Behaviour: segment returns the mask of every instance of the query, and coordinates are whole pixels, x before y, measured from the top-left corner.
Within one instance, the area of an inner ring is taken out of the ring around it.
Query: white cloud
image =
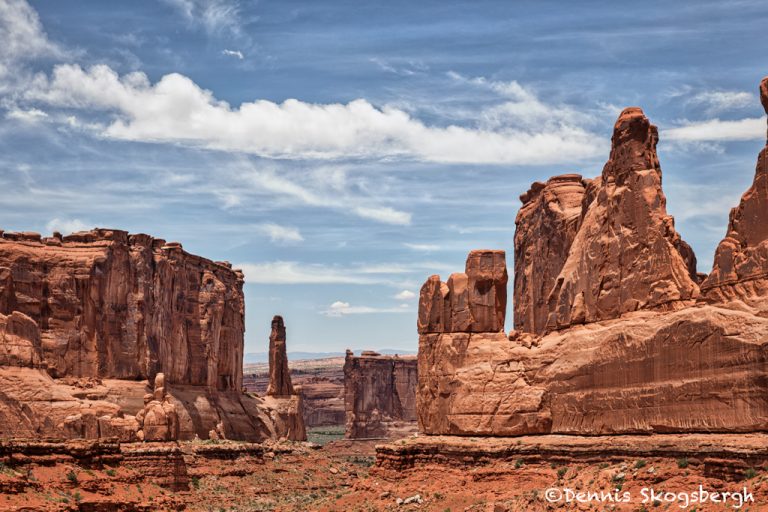
[[[31,124],[45,119],[49,116],[44,112],[38,109],[34,108],[28,110],[24,110],[16,108],[13,108],[6,113],[6,118]]]
[[[242,29],[240,7],[239,2],[232,0],[164,0],[169,4],[179,10],[189,23],[194,26],[201,26],[208,34],[217,35],[228,32],[234,35],[241,35]]]
[[[364,306],[352,306],[350,303],[341,301],[336,301],[320,313],[330,317],[341,317],[346,315],[363,314],[390,313],[409,313],[409,305],[404,304],[399,307],[387,308],[383,308]]]
[[[0,39],[3,43],[0,47],[0,61],[5,62],[46,56],[55,57],[61,57],[65,54],[60,47],[48,40],[37,13],[25,0],[3,0],[0,4]]]
[[[492,226],[477,226],[467,227],[455,225],[452,224],[445,227],[446,230],[453,231],[460,234],[473,234],[491,232],[505,232],[512,231],[514,227],[504,226],[500,226],[496,227]]]
[[[242,263],[235,266],[243,270],[246,282],[252,284],[351,284],[362,285],[381,284],[394,287],[405,287],[411,285],[403,281],[402,276],[410,274],[417,274],[422,279],[430,273],[434,273],[442,270],[449,271],[451,267],[449,265],[433,262],[412,263],[407,265],[401,264],[379,264],[351,265],[346,267],[317,264],[308,264],[291,261],[274,261],[258,263]]]
[[[238,50],[234,50],[224,49],[222,52],[223,55],[228,56],[232,56],[238,58],[239,60],[243,60],[244,56],[242,52]]]
[[[766,117],[761,118],[749,118],[732,121],[726,121],[717,119],[695,122],[686,122],[683,126],[664,129],[661,136],[663,140],[668,140],[685,142],[704,141],[741,141],[766,139]]]
[[[410,225],[412,214],[388,207],[374,204],[376,200],[368,197],[351,196],[343,193],[344,184],[340,184],[336,182],[325,183],[321,180],[313,180],[314,190],[278,175],[273,169],[266,167],[257,168],[248,162],[241,170],[241,174],[252,188],[287,196],[309,206],[330,208],[350,213],[356,216],[384,223],[396,225]],[[321,170],[322,175],[327,174]]]
[[[296,159],[398,158],[445,163],[530,164],[572,163],[604,153],[604,141],[573,122],[579,120],[573,111],[547,107],[519,85],[518,100],[479,113],[476,127],[452,125],[444,127],[426,125],[402,110],[390,107],[378,108],[361,98],[345,104],[312,104],[293,99],[278,103],[262,100],[245,103],[236,108],[214,97],[213,92],[202,89],[189,78],[179,74],[166,75],[153,85],[144,73],[131,73],[121,77],[106,65],[98,65],[85,70],[75,65],[56,66],[51,77],[41,77],[27,93],[26,99],[58,107],[105,111],[114,117],[104,128],[102,135],[117,139],[161,143],[176,143],[217,150],[254,154],[262,157]],[[361,208],[357,214],[364,215],[374,213]],[[376,215],[388,215],[393,212],[376,211]],[[517,89],[508,84],[507,89]]]
[[[0,92],[21,88],[30,78],[30,73],[20,65],[27,61],[45,57],[56,58],[63,58],[67,55],[63,49],[49,40],[44,30],[37,13],[25,0],[0,0]]]
[[[408,248],[413,250],[426,252],[437,251],[441,249],[440,245],[433,244],[429,244],[407,243],[403,243],[404,246]]]
[[[395,299],[402,300],[410,300],[416,297],[415,293],[409,290],[403,290],[394,296]]]
[[[703,91],[690,97],[686,102],[689,103],[703,106],[708,114],[715,114],[726,111],[747,107],[755,104],[756,99],[755,94],[741,91]]]
[[[305,240],[300,233],[299,229],[293,227],[283,226],[272,223],[265,223],[256,226],[256,230],[268,236],[273,243],[281,243],[300,242]]]
[[[353,208],[352,207],[352,212],[361,217],[384,223],[398,225],[409,225],[411,222],[412,215],[409,213],[396,210],[389,207],[368,207],[358,206]]]
[[[65,235],[76,232],[89,230],[94,226],[90,226],[79,219],[65,219],[55,218],[46,224],[46,228],[49,232],[58,231]]]
[[[382,280],[337,268],[314,264],[306,265],[288,261],[279,261],[263,263],[243,263],[236,266],[244,271],[246,283],[273,284],[359,284],[363,285],[372,284],[381,284]]]

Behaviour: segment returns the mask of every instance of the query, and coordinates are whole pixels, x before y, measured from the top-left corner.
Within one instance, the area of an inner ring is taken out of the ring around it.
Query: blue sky
[[[242,267],[246,274],[246,352],[264,351],[272,314],[285,315],[291,350],[324,351],[354,347],[416,349],[416,295],[427,275],[462,271],[466,253],[473,248],[506,248],[511,269],[514,222],[520,196],[531,182],[569,171],[595,177],[607,158],[611,128],[620,108],[638,104],[661,130],[659,149],[668,204],[679,231],[697,252],[700,271],[709,271],[715,246],[724,234],[728,212],[751,182],[757,153],[765,141],[765,121],[756,85],[767,74],[768,8],[762,1],[662,2],[406,2],[178,0],[80,2],[0,0],[0,208],[4,230],[71,231],[97,226],[120,228],[182,242],[186,250]]]

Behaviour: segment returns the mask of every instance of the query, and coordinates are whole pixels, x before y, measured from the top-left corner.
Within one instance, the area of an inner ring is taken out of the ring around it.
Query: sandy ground
[[[417,510],[447,512],[473,511],[606,510],[638,511],[647,510],[735,510],[738,503],[733,497],[725,504],[685,504],[701,486],[709,492],[747,490],[755,501],[745,503],[741,510],[768,511],[768,472],[761,468],[751,471],[741,479],[729,481],[704,476],[702,467],[685,459],[642,459],[600,463],[559,465],[510,461],[470,467],[453,467],[426,465],[402,471],[386,470],[374,466],[374,442],[331,442],[320,449],[303,449],[290,453],[268,453],[264,463],[235,464],[231,461],[209,461],[189,469],[190,490],[175,492],[162,488],[142,475],[119,466],[88,470],[71,465],[0,467],[0,510],[91,511],[134,511],[177,510],[206,511],[413,511]],[[587,491],[611,493],[615,499],[577,503],[575,493]],[[648,494],[651,490],[676,493],[658,496],[655,504]],[[569,488],[575,496],[566,503]]]

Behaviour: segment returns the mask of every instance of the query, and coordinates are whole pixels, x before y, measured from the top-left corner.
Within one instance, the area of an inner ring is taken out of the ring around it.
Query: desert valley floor
[[[229,442],[180,443],[186,464],[163,467],[161,476],[148,476],[141,465],[130,468],[118,461],[92,465],[64,462],[51,455],[37,458],[34,465],[3,466],[0,475],[0,511],[140,511],[169,510],[220,511],[382,511],[386,510],[452,512],[472,511],[489,512],[552,510],[733,510],[734,501],[724,504],[686,504],[680,494],[697,490],[700,485],[711,492],[738,491],[746,487],[756,500],[743,506],[742,510],[767,511],[768,471],[761,467],[748,467],[742,462],[725,464],[724,452],[684,456],[685,451],[695,451],[694,442],[715,450],[730,444],[746,459],[758,452],[765,456],[766,437],[746,438],[742,444],[728,436],[708,436],[707,440],[643,439],[639,445],[667,450],[664,458],[639,449],[635,456],[617,455],[610,439],[590,443],[603,454],[587,455],[582,459],[572,453],[541,450],[540,440],[524,438],[516,441],[467,438],[458,448],[463,455],[449,462],[424,460],[410,467],[398,466],[406,459],[389,457],[377,461],[373,441],[334,441],[322,447],[305,443],[282,443],[254,451],[252,446]],[[582,491],[590,489],[615,490],[617,497],[629,492],[630,502],[576,503],[550,503],[544,495],[552,489]],[[517,447],[531,443],[538,445],[536,450],[507,455],[495,461],[477,454],[492,453],[504,443]],[[416,437],[387,445],[392,451],[415,442]],[[669,450],[677,450],[677,456],[669,456]]]

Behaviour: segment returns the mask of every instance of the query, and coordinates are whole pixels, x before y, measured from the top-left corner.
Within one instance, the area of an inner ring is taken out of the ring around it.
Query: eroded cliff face
[[[589,181],[576,174],[567,174],[550,178],[546,183],[536,182],[520,198],[523,205],[517,214],[514,244],[515,249],[514,288],[514,324],[516,329],[522,332],[540,334],[545,332],[549,315],[549,296],[568,256],[572,243],[581,224],[583,206]]]
[[[726,237],[720,243],[716,251],[712,271],[702,285],[702,290],[706,297],[714,301],[741,300],[761,309],[768,309],[761,298],[768,294],[768,144],[758,156],[753,184],[743,195],[739,205],[731,210]],[[768,76],[762,82],[760,88],[762,104],[768,114]]]
[[[152,379],[161,370],[171,384],[203,385],[218,390],[239,390],[242,385],[242,345],[244,326],[243,277],[227,264],[210,261],[184,252],[179,243],[170,243],[144,235],[129,235],[121,230],[100,230],[42,239],[36,234],[4,233],[0,243],[0,298],[0,307],[21,312],[36,322],[40,330],[43,363],[53,377],[79,377],[125,379]]]
[[[522,198],[515,241],[516,264],[515,295],[515,330],[508,336],[496,329],[483,332],[446,328],[435,307],[452,292],[435,275],[426,282],[420,299],[418,416],[421,431],[428,434],[483,435],[497,436],[553,433],[590,435],[665,432],[747,432],[768,430],[768,286],[764,277],[768,275],[768,191],[765,148],[759,158],[755,182],[732,213],[727,237],[718,249],[712,274],[699,287],[694,254],[675,231],[673,220],[667,215],[656,151],[657,131],[638,108],[625,109],[615,126],[611,156],[601,176],[589,183],[571,175],[535,185]],[[768,79],[761,86],[763,104],[768,103]],[[549,261],[535,260],[540,253]]]
[[[391,431],[408,429],[416,420],[417,359],[412,356],[383,356],[375,352],[364,352],[359,356],[354,356],[351,351],[347,351],[344,368],[346,423],[346,437],[351,438],[373,438],[386,437]]]
[[[589,205],[554,286],[549,295],[549,317],[546,330],[561,329],[572,325],[610,319],[632,311],[657,307],[672,309],[684,306],[685,302],[698,296],[695,255],[675,230],[673,218],[666,213],[666,200],[661,187],[661,171],[656,151],[658,132],[638,107],[624,109],[615,124],[610,158],[604,167],[594,199]]]
[[[64,237],[58,234],[44,239],[37,233],[2,233],[0,244],[0,435],[19,437],[116,437],[125,441],[135,441],[141,430],[141,419],[148,417],[151,424],[162,424],[161,409],[175,421],[167,437],[207,438],[211,435],[256,441],[279,436],[264,399],[244,395],[241,390],[244,322],[243,275],[226,263],[219,263],[186,253],[179,244],[116,230],[97,229]],[[163,392],[160,406],[147,413],[143,397],[156,392],[150,384],[162,373]]]

